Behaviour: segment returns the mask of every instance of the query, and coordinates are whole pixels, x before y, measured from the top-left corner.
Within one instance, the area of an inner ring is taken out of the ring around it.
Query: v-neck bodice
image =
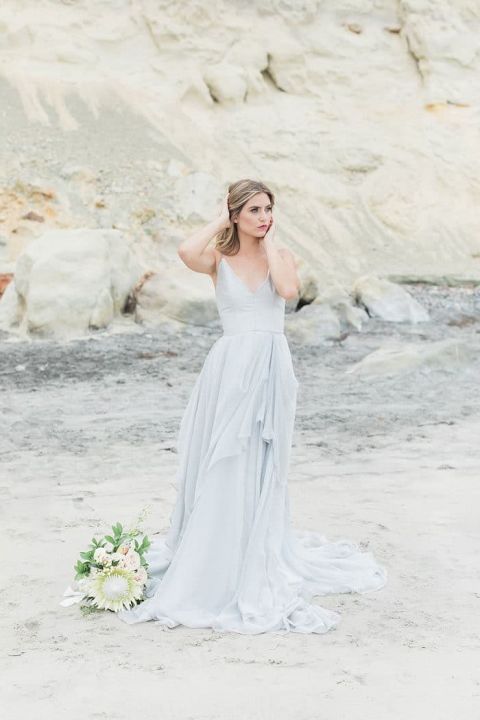
[[[253,291],[238,277],[224,257],[219,260],[217,272],[217,279],[215,290],[217,305],[225,335],[254,331],[260,331],[284,333],[285,300],[277,292],[274,285],[269,270],[264,281]]]

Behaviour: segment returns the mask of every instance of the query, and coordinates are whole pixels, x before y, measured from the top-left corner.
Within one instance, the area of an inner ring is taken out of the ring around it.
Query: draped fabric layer
[[[298,386],[283,325],[285,301],[276,292],[270,277],[253,293],[221,259],[216,294],[225,333],[211,347],[193,387],[181,421],[178,438],[177,494],[167,533],[154,537],[147,555],[151,577],[147,586],[147,599],[135,607],[117,614],[125,622],[134,623],[152,620],[171,628],[180,624],[195,628],[209,627],[216,630],[252,634],[267,632],[324,633],[338,624],[340,614],[312,602],[313,596],[350,592],[366,592],[382,588],[386,581],[386,571],[369,552],[362,552],[356,544],[347,540],[330,541],[319,532],[295,530],[291,525],[288,488],[288,479]]]

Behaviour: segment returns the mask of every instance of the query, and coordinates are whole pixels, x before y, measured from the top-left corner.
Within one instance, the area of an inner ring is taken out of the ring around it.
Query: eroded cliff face
[[[480,183],[478,178],[480,82],[480,0],[445,2],[434,0],[261,0],[257,2],[126,0],[4,0],[0,9],[1,184],[0,253],[5,273],[31,239],[53,227],[114,227],[132,235],[145,271],[176,263],[175,246],[194,224],[211,218],[228,182],[243,177],[261,178],[275,190],[279,241],[290,246],[315,272],[320,283],[338,282],[346,287],[362,272],[384,275],[453,274],[480,278]]]

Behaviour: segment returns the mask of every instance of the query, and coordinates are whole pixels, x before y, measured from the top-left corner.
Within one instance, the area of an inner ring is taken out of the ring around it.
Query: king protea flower
[[[117,566],[117,567],[106,568],[95,575],[92,579],[89,585],[89,596],[93,597],[94,604],[100,609],[110,610],[117,612],[124,608],[128,608],[137,600],[142,598],[143,594],[143,584],[136,581],[134,577],[134,573],[126,569]]]

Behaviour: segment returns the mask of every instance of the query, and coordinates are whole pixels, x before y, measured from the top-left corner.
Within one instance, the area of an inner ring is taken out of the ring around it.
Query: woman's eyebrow
[[[249,206],[248,209],[256,209],[260,207],[261,206]],[[265,206],[267,207],[271,207],[271,203],[269,203],[269,204]]]

